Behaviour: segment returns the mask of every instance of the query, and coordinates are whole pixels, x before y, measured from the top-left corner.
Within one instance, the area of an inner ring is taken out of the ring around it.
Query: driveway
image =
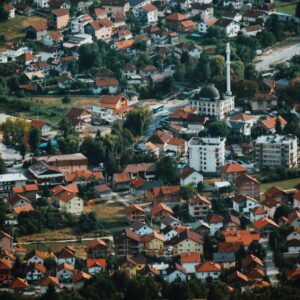
[[[275,65],[286,61],[296,55],[300,55],[300,43],[295,44],[287,46],[272,50],[269,50],[265,52],[261,55],[257,56],[254,60],[255,67],[258,72],[267,71],[271,69],[272,69],[272,65]]]

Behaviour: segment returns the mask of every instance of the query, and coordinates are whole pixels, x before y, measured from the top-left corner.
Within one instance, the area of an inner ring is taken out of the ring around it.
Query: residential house
[[[26,184],[27,178],[21,173],[13,173],[9,174],[1,174],[0,177],[0,193],[3,194],[10,194],[10,193],[15,186],[21,186]]]
[[[226,18],[221,18],[217,20],[217,22],[213,25],[222,28],[225,32],[227,37],[231,38],[237,36],[239,31],[240,31],[240,23],[237,22],[233,20]]]
[[[154,187],[153,189],[145,191],[145,196],[147,200],[152,202],[156,205],[157,204],[162,203],[166,204],[170,206],[174,206],[180,202],[181,197],[180,190],[180,186],[162,186],[160,187]]]
[[[42,252],[38,250],[33,250],[27,254],[25,258],[26,259],[26,263],[28,266],[32,264],[37,264],[44,265],[45,257],[46,259],[45,253]]]
[[[93,187],[94,192],[101,198],[99,199],[107,200],[111,199],[113,197],[113,193],[111,188],[106,184],[101,184]]]
[[[213,282],[218,282],[221,272],[221,268],[220,264],[211,261],[207,261],[202,264],[195,266],[195,273],[196,277],[202,281],[206,281],[207,279],[211,278]]]
[[[15,18],[15,12],[16,10],[14,6],[10,4],[5,4],[4,3],[3,8],[8,14],[8,19],[12,19]]]
[[[185,253],[182,253],[180,256],[180,263],[182,267],[186,269],[187,274],[195,274],[195,267],[200,264],[201,260],[201,256],[200,253],[194,252],[189,252]]]
[[[147,180],[150,180],[155,178],[156,164],[154,163],[140,163],[138,164],[128,164],[125,168],[123,172],[126,173],[128,173],[131,179],[134,179],[138,177],[141,177]]]
[[[102,172],[100,171],[95,171],[95,172],[87,170],[81,170],[79,171],[75,171],[66,175],[65,178],[67,183],[70,184],[76,184],[85,185],[88,183],[100,183],[105,181],[105,179]]]
[[[230,284],[231,286],[238,287],[248,286],[249,284],[249,280],[247,276],[239,271],[236,271],[228,276],[227,275],[227,280]]]
[[[108,245],[104,240],[97,238],[88,243],[85,249],[86,253],[88,258],[99,258],[104,257],[107,255],[108,251]]]
[[[240,218],[237,216],[235,216],[231,214],[230,215],[228,218],[227,217],[224,223],[224,228],[225,230],[229,230],[238,231],[240,229],[241,223]]]
[[[118,115],[122,117],[129,111],[128,100],[126,97],[120,94],[118,95],[105,95],[100,98],[100,103],[101,107],[112,110],[114,113],[114,114]]]
[[[146,16],[147,22],[149,24],[157,23],[158,19],[158,10],[153,4],[149,3],[144,6],[141,7],[141,14],[144,16]]]
[[[131,63],[127,63],[127,65],[126,63],[122,69],[121,67],[121,75],[123,79],[127,79],[127,80],[131,78],[133,77],[131,76],[136,76],[137,74],[137,70],[136,66]]]
[[[70,246],[67,246],[63,248],[58,252],[56,253],[56,257],[57,263],[58,265],[62,265],[62,264],[66,263],[70,265],[75,266],[76,258],[75,254],[75,250],[74,248]]]
[[[143,277],[153,277],[160,276],[160,271],[156,269],[149,264],[146,264],[146,265],[141,268],[143,269],[137,270],[136,274],[137,274]]]
[[[259,219],[252,223],[253,227],[259,232],[264,235],[267,235],[271,233],[274,229],[278,229],[279,227],[279,225],[271,219],[263,217]]]
[[[226,243],[223,247],[228,247],[228,242],[231,250],[233,246],[234,245],[237,249],[238,250],[242,244],[246,250],[252,242],[255,241],[259,241],[260,239],[260,233],[255,232],[247,230],[225,230],[223,231],[222,232],[222,236],[223,234]],[[220,252],[220,248],[219,246],[219,250]]]
[[[223,6],[225,7],[229,7],[233,8],[232,7],[236,10],[240,10],[242,2],[243,1],[237,0],[226,0],[223,2]]]
[[[90,280],[92,277],[92,276],[82,271],[76,270],[75,269],[75,273],[73,277],[73,285],[75,290],[82,289],[86,281]]]
[[[78,189],[76,185],[63,186],[59,185],[60,186],[55,187],[51,190],[54,200],[58,202],[60,210],[67,213],[75,215],[79,215],[83,213],[83,201],[82,199],[78,197]]]
[[[267,132],[272,133],[276,133],[276,125],[277,121],[279,123],[282,130],[283,130],[286,124],[287,124],[286,120],[285,120],[280,116],[276,117],[268,117],[270,118],[260,120],[259,125],[261,127],[267,131]]]
[[[166,240],[166,239],[163,235],[159,233],[155,230],[153,230],[153,232],[147,235],[143,236],[143,240],[145,245],[145,251],[147,255],[153,256],[164,253],[164,244]]]
[[[56,277],[60,280],[58,281],[63,282],[67,283],[72,281],[74,276],[75,271],[75,267],[74,266],[67,263],[62,263],[60,266],[59,264],[57,268]]]
[[[10,283],[12,278],[11,271],[13,267],[13,264],[9,261],[5,259],[0,259],[0,285],[6,285]]]
[[[212,214],[209,219],[208,223],[210,227],[210,235],[214,235],[217,232],[223,227],[224,223],[224,218],[220,215],[216,214]]]
[[[253,113],[267,113],[274,108],[276,108],[278,104],[277,96],[273,93],[257,93],[254,98],[250,101],[251,109]]]
[[[74,33],[78,33],[82,34],[85,33],[85,26],[90,23],[93,22],[93,18],[88,14],[82,14],[78,16],[77,16],[71,20],[70,24],[71,32],[71,33],[76,34]],[[97,21],[96,23],[98,24]]]
[[[97,21],[103,19],[107,18],[107,13],[104,9],[100,8],[96,8],[94,9],[94,13],[96,17],[96,19]]]
[[[144,249],[144,244],[142,238],[136,233],[128,229],[124,229],[119,232],[118,232],[113,235],[115,247],[115,251],[116,257],[123,257],[128,255],[132,256],[136,256],[140,254],[141,254]]]
[[[111,27],[101,26],[97,21],[93,21],[93,22],[88,23],[84,26],[84,30],[86,34],[88,34],[92,35],[95,40],[101,40],[106,41],[111,39],[112,32]]]
[[[45,8],[49,7],[49,0],[34,0],[33,2],[37,8]]]
[[[42,156],[36,159],[39,161],[45,162],[47,164],[54,167],[63,172],[66,174],[69,174],[78,171],[87,170],[88,163],[88,159],[81,153],[76,153],[72,154],[66,154],[58,155],[46,156]],[[72,120],[72,118],[69,119]]]
[[[135,221],[144,222],[145,220],[145,212],[143,208],[140,205],[134,204],[133,205],[127,206],[125,210],[125,212],[127,219],[131,222],[137,222]]]
[[[9,290],[13,292],[11,293],[17,294],[21,294],[29,288],[29,285],[26,279],[18,277],[15,277],[12,282],[9,286]]]
[[[58,278],[51,276],[47,276],[38,283],[39,289],[40,287],[40,293],[42,294],[44,294],[48,291],[49,285],[53,286],[55,291],[57,291],[60,285]]]
[[[263,207],[266,209],[266,210],[269,216],[273,218],[274,214],[275,214],[276,208],[282,205],[282,202],[278,200],[274,199],[267,199],[262,202]]]
[[[72,107],[64,117],[63,120],[63,122],[67,122],[74,127],[75,127],[76,131],[81,132],[83,132],[91,122],[91,114],[90,112],[86,110],[81,108],[78,108]]]
[[[47,24],[42,23],[39,23],[31,25],[26,29],[26,36],[27,38],[32,39],[39,41],[43,40],[43,38],[47,35],[47,31],[48,27]]]
[[[32,204],[32,201],[24,196],[17,194],[16,194],[9,198],[9,202],[10,210],[12,210],[12,211],[17,208],[24,207],[28,206]]]
[[[211,18],[214,17],[214,9],[212,5],[210,4],[201,3],[197,2],[195,2],[191,4],[191,14],[195,16],[200,16],[201,20],[206,20]]]
[[[288,218],[289,226],[294,227],[299,227],[300,229],[300,212],[298,211],[295,211],[291,212],[288,216]]]
[[[26,276],[26,280],[30,282],[36,282],[40,280],[46,276],[46,273],[47,271],[45,266],[41,264],[35,263],[31,263],[33,264],[28,265],[25,271]]]
[[[154,206],[151,210],[151,218],[156,221],[161,220],[165,217],[168,216],[174,216],[174,213],[171,207],[168,206],[163,203],[159,203],[159,204]]]
[[[65,9],[70,10],[71,6],[70,2],[67,0],[66,1],[62,0],[50,0],[49,3],[49,7],[52,9]]]
[[[189,199],[188,204],[188,211],[190,216],[196,218],[200,218],[204,219],[212,207],[211,201],[210,201],[205,197],[198,194],[199,195],[195,195],[192,199]]]
[[[130,174],[122,172],[124,173],[117,173],[113,174],[112,185],[113,185],[113,189],[117,191],[125,190],[129,190],[129,187],[131,180],[129,175]]]
[[[260,183],[258,180],[251,176],[247,174],[243,174],[243,175],[239,177],[236,181],[235,189],[234,191],[236,195],[243,194],[258,200],[260,199]]]
[[[221,176],[223,181],[229,181],[233,189],[236,189],[238,179],[242,174],[246,174],[247,170],[245,167],[239,164],[235,163],[231,163],[226,165],[221,168]]]
[[[138,235],[143,236],[151,234],[153,231],[152,227],[146,224],[147,223],[143,223],[140,221],[135,221],[135,222],[131,224],[131,226],[132,230],[138,234]]]
[[[222,269],[229,269],[236,266],[236,261],[235,252],[233,251],[229,251],[231,250],[227,248],[228,251],[224,251],[214,252],[213,255],[213,262],[214,262],[220,265]],[[238,245],[238,250],[240,249],[240,245]]]
[[[188,229],[181,232],[170,240],[170,243],[173,247],[173,256],[180,255],[183,253],[190,252],[196,252],[202,254],[203,254],[203,237],[197,233]]]
[[[130,7],[129,2],[125,0],[105,0],[101,2],[103,8],[106,12],[106,13],[110,15],[118,13],[126,14],[129,11]]]
[[[251,210],[257,207],[261,207],[261,204],[256,199],[252,198],[251,197],[244,194],[240,194],[242,195],[239,195],[234,198],[233,199],[233,209],[239,213],[242,214],[247,213],[245,214],[249,214]]]
[[[187,229],[187,227],[183,226],[182,222],[178,219],[171,215],[165,215],[160,221],[161,229],[163,229],[170,226],[173,228],[174,228],[179,232],[183,231]]]
[[[166,281],[170,283],[174,282],[175,280],[179,280],[183,282],[186,281],[187,277],[185,268],[176,263],[169,266],[169,267],[161,272],[161,274]]]
[[[188,166],[186,166],[181,170],[180,181],[180,186],[184,186],[192,184],[194,186],[198,186],[196,185],[200,182],[203,182],[203,175],[198,172],[192,168]]]
[[[14,252],[13,237],[7,233],[3,231],[0,231],[0,249],[13,253]]]
[[[288,253],[292,254],[299,255],[300,249],[300,240],[292,240],[287,243],[288,251]]]
[[[260,206],[258,206],[254,208],[250,211],[250,221],[253,222],[254,222],[259,219],[263,217],[268,217],[268,213],[267,213],[266,209]]]
[[[107,263],[106,259],[102,258],[89,258],[86,260],[86,264],[88,272],[88,273],[92,275],[96,275],[97,274],[105,271],[107,267]]]
[[[282,189],[276,186],[272,186],[272,187],[268,189],[268,190],[264,192],[265,199],[266,201],[270,201],[274,200],[279,201],[283,203],[288,203],[289,198],[289,194]]]
[[[69,15],[69,10],[63,9],[54,9],[56,10],[51,11],[48,21],[49,27],[54,28],[52,29],[58,30],[62,29],[68,26],[70,16]]]
[[[171,30],[183,32],[192,32],[196,30],[197,24],[192,21],[186,16],[180,13],[174,12],[166,17],[165,20],[167,25]]]
[[[31,120],[30,126],[35,128],[39,128],[41,133],[41,136],[44,137],[49,135],[51,129],[51,125],[43,121],[39,120]]]
[[[207,32],[208,28],[215,25],[215,24],[218,20],[217,18],[213,17],[211,17],[211,18],[200,21],[199,25],[198,23],[198,28],[199,32],[203,34]]]
[[[246,36],[248,37],[255,36],[260,32],[262,31],[262,26],[258,24],[253,24],[255,25],[250,25],[246,26],[242,29],[242,33]]]
[[[264,12],[266,11],[255,9],[249,9],[251,10],[246,10],[243,14],[243,22],[245,25],[258,23],[262,21],[263,23],[267,20],[268,16],[268,13]]]
[[[258,269],[263,269],[264,267],[264,265],[261,259],[256,256],[252,254],[249,254],[243,258],[242,261],[242,266],[243,270],[245,273],[251,269],[257,268]]]

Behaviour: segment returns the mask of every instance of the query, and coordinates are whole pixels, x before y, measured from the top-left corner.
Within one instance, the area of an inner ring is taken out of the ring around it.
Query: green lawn
[[[293,0],[291,2],[279,1],[275,1],[275,4],[277,12],[282,13],[290,14],[291,15],[295,15],[295,11],[297,3],[297,1]]]
[[[296,185],[300,183],[300,178],[293,178],[295,179],[290,179],[276,182],[261,184],[261,192],[265,192],[265,191],[273,186],[276,186],[285,190],[293,189]]]

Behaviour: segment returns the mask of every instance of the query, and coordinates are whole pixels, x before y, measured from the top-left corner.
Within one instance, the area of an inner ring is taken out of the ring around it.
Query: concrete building
[[[226,137],[209,137],[205,138],[195,137],[189,141],[188,149],[189,159],[189,166],[195,169],[195,170],[200,171],[207,173],[218,173],[224,164],[225,158],[225,145]]]
[[[261,167],[269,166],[270,167],[275,167],[282,166],[288,168],[296,168],[298,165],[298,154],[297,137],[290,135],[269,135],[267,136],[261,136],[256,139],[255,148],[255,159],[257,164]]]

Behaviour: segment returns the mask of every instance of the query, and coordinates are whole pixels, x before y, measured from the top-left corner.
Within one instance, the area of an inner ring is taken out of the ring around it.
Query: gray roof
[[[233,252],[215,252],[217,253],[213,253],[213,261],[217,263],[222,263],[231,262],[235,261],[235,253]]]
[[[218,89],[212,84],[208,85],[207,85],[203,87],[202,87],[198,95],[196,95],[196,97],[202,100],[202,99],[213,100],[218,100],[220,99],[220,95]]]

